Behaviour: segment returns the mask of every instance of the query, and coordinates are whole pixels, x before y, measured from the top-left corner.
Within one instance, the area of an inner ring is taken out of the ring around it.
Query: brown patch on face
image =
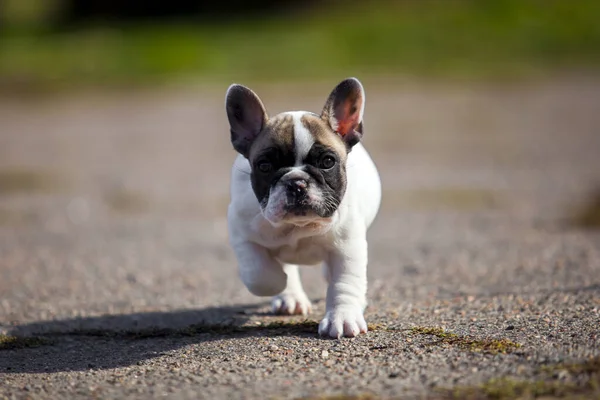
[[[347,148],[341,137],[335,133],[323,119],[315,115],[306,114],[301,117],[301,121],[305,128],[313,135],[315,142],[320,144],[332,150],[337,153],[342,161],[345,161],[347,156]]]
[[[304,159],[304,170],[309,173],[317,184],[325,201],[329,205],[318,213],[322,217],[330,217],[335,211],[340,203],[345,192],[347,184],[346,171],[346,163],[348,152],[350,149],[342,138],[332,130],[328,122],[318,116],[309,114],[305,114],[300,118],[303,125],[311,134],[314,140],[314,144]],[[333,164],[330,167],[323,161],[327,159],[334,160]]]
[[[252,168],[251,181],[253,190],[260,204],[266,205],[268,198],[271,186],[285,173],[286,169],[294,165],[295,156],[294,147],[295,143],[294,138],[294,123],[292,115],[283,115],[276,116],[269,120],[263,130],[252,145],[248,158]],[[260,171],[259,164],[269,163],[271,169],[264,171]]]
[[[279,115],[269,120],[266,125],[262,133],[258,137],[253,145],[250,154],[249,159],[252,163],[254,157],[263,149],[270,147],[275,147],[292,152],[294,147],[294,123],[292,115]]]

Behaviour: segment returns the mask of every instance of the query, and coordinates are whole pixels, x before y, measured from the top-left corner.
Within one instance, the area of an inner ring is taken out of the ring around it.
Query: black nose
[[[308,182],[303,179],[292,179],[285,182],[287,194],[287,203],[288,207],[295,208],[304,206],[306,202],[308,197],[307,190]]]

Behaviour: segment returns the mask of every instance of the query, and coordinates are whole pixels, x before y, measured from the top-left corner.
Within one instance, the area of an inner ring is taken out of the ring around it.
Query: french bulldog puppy
[[[376,166],[360,141],[363,135],[363,115],[365,104],[365,94],[361,83],[353,77],[343,81],[332,91],[320,114],[303,111],[286,112],[270,117],[258,96],[250,89],[238,84],[230,85],[226,95],[226,109],[233,148],[239,153],[233,165],[231,179],[231,200],[228,209],[229,240],[237,259],[241,279],[250,292],[258,296],[272,296],[273,312],[281,314],[309,314],[312,304],[302,288],[298,266],[322,264],[327,284],[326,313],[318,328],[319,335],[336,338],[351,337],[367,332],[367,325],[363,315],[366,305],[368,252],[366,234],[381,205],[381,182]]]

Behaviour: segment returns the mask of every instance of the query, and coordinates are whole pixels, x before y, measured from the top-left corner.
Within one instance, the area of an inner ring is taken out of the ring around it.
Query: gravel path
[[[370,233],[369,306],[366,316],[372,331],[358,338],[338,341],[317,338],[316,325],[324,311],[324,287],[318,268],[302,270],[305,287],[316,308],[308,320],[269,315],[268,300],[251,296],[237,278],[234,258],[228,247],[225,219],[231,151],[223,105],[223,88],[196,88],[113,95],[84,95],[42,100],[0,100],[0,333],[0,398],[246,398],[324,398],[335,395],[359,398],[497,398],[531,395],[600,397],[600,203],[600,157],[600,80],[565,78],[550,82],[474,85],[381,84],[364,80],[368,97],[364,141],[381,170],[384,187],[382,211]],[[319,110],[331,84],[303,87],[255,86],[272,114],[289,109]]]

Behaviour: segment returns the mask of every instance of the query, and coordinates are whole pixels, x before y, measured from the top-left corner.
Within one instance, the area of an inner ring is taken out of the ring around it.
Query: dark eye
[[[322,157],[320,161],[320,168],[324,169],[328,169],[332,168],[335,164],[336,163],[336,159],[332,156],[330,155],[326,155]]]
[[[258,163],[258,170],[263,173],[267,173],[271,171],[272,167],[272,165],[270,162],[266,161],[262,161]]]

